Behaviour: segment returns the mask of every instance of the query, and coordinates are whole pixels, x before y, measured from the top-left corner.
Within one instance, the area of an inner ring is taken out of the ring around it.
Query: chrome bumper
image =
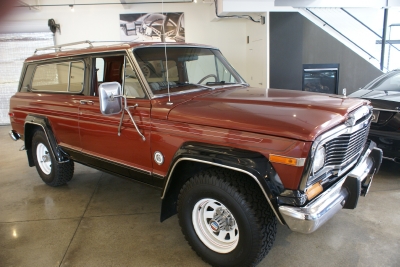
[[[359,196],[364,196],[367,194],[372,182],[373,176],[379,169],[382,159],[382,151],[378,148],[374,142],[371,142],[368,148],[355,167],[351,171],[335,184],[315,199],[303,207],[284,206],[280,206],[279,210],[289,228],[293,231],[304,233],[312,233],[327,221],[340,210],[343,208],[354,209],[357,204]]]

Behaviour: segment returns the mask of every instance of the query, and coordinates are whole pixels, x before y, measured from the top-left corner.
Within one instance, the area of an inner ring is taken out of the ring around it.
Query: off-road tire
[[[41,178],[47,185],[55,187],[63,185],[70,181],[72,179],[74,171],[74,163],[71,159],[68,162],[60,163],[56,160],[53,154],[50,149],[51,149],[45,134],[42,130],[37,130],[34,134],[32,138],[32,154],[35,165],[38,172]],[[43,149],[48,150],[46,154],[50,163],[48,166],[50,168],[49,171],[43,167],[43,163],[41,164],[38,158],[38,146]]]
[[[178,216],[180,225],[183,233],[186,239],[194,251],[205,261],[214,266],[255,266],[265,257],[271,248],[275,239],[277,228],[277,221],[275,216],[260,189],[249,177],[244,174],[228,170],[217,168],[212,168],[203,171],[197,174],[186,182],[180,191],[178,202]],[[203,199],[214,199],[223,204],[233,216],[236,221],[239,231],[239,236],[236,247],[231,251],[227,253],[219,253],[211,249],[204,243],[201,240],[196,232],[192,218],[193,208]]]

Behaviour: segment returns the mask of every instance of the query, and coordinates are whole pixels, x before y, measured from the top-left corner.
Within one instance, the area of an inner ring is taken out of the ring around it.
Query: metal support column
[[[381,53],[380,68],[382,72],[384,68],[384,66],[385,51],[386,41],[387,23],[388,19],[388,7],[385,7],[384,12],[383,30],[382,36]]]

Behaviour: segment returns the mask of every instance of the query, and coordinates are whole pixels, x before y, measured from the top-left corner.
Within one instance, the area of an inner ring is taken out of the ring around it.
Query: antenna
[[[168,16],[164,14],[164,0],[162,0],[162,15],[164,15],[164,19],[162,26],[162,30],[161,39],[164,43],[165,60],[166,78],[167,83],[168,99],[167,105],[173,105],[172,101],[171,103],[170,90],[169,78],[168,65],[168,61],[166,45],[165,32],[165,26],[168,21]]]

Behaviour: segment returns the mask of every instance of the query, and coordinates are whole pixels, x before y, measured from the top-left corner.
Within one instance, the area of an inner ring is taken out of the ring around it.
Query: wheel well
[[[186,161],[186,160],[178,163],[173,172],[170,178],[170,183],[166,185],[165,194],[162,200],[162,204],[160,220],[161,222],[176,214],[177,212],[177,204],[178,198],[180,191],[185,183],[198,172],[211,168],[215,169],[217,168],[226,170],[227,168],[212,165],[210,164],[193,161]],[[247,174],[243,173],[244,176],[247,176],[252,183],[256,183],[256,187],[261,191],[258,184],[252,179]],[[238,172],[236,171],[228,168],[231,172]]]
[[[177,201],[179,193],[185,182],[195,175],[197,173],[205,169],[209,168],[214,166],[203,163],[191,161],[181,161],[175,168],[170,178],[171,183],[164,185],[167,186],[165,195],[162,200],[161,219],[160,217],[161,222],[176,214],[177,212]]]
[[[32,140],[34,133],[38,130],[42,130],[42,128],[40,126],[32,124],[27,123],[25,126],[24,136],[25,148],[27,152],[28,162],[29,166],[31,167],[35,166],[33,159],[32,152]]]

